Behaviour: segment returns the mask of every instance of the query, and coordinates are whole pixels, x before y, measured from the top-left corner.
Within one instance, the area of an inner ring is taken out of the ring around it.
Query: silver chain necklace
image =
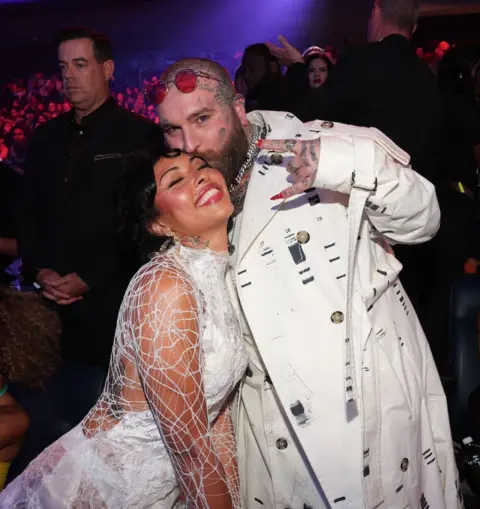
[[[266,130],[257,125],[253,125],[253,133],[247,152],[245,160],[238,172],[234,182],[230,186],[229,191],[230,195],[240,184],[246,172],[254,162],[260,150],[257,144],[260,138],[265,138],[266,134]],[[233,243],[237,219],[236,217],[232,217],[232,226],[228,238],[228,251],[231,256],[235,251],[235,246]]]

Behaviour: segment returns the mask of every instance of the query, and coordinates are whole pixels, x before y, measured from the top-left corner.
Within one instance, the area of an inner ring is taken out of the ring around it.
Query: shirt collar
[[[91,113],[81,119],[80,123],[75,122],[75,113],[74,109],[72,109],[70,122],[75,125],[82,128],[94,126],[103,118],[114,108],[116,107],[116,101],[110,96],[104,103]]]

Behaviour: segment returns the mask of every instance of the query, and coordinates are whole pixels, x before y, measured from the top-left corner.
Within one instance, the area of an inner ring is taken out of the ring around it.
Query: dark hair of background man
[[[54,40],[56,48],[57,47],[64,42],[80,39],[88,39],[92,41],[94,50],[94,55],[98,63],[103,63],[109,60],[113,60],[113,53],[111,43],[105,35],[94,31],[85,27],[74,27],[64,29],[58,32]]]

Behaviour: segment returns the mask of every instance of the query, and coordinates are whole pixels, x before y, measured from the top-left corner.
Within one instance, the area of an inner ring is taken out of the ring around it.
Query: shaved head
[[[168,91],[164,100],[157,106],[160,122],[167,144],[174,149],[179,149],[190,154],[199,154],[213,166],[221,170],[226,179],[228,186],[232,183],[246,158],[248,150],[251,127],[246,116],[243,97],[236,93],[233,83],[225,69],[217,63],[207,59],[189,58],[178,61],[163,73],[162,78],[167,85]],[[183,93],[174,83],[176,74],[184,70],[196,72],[196,89]]]
[[[183,70],[192,70],[196,72],[204,72],[217,80],[210,80],[202,79],[198,86],[215,94],[216,101],[225,105],[231,105],[236,97],[236,93],[234,85],[226,69],[218,63],[207,59],[195,58],[186,58],[176,62],[163,73],[162,78],[166,83],[172,82],[177,74]]]

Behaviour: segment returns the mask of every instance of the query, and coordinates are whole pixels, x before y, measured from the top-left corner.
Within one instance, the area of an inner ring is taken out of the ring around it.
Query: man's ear
[[[236,114],[240,122],[243,127],[247,127],[249,123],[246,112],[245,107],[245,99],[241,94],[237,94],[234,99],[233,102],[233,107]]]
[[[112,79],[114,73],[115,67],[113,60],[108,60],[103,63],[103,70],[106,82]]]

